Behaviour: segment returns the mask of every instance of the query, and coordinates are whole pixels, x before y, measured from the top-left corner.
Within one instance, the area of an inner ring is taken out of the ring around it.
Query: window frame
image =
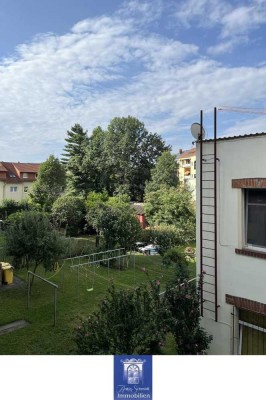
[[[18,189],[17,191],[18,187],[16,186],[10,186],[10,193],[17,193]]]
[[[257,205],[259,204],[253,203],[249,203],[248,200],[248,192],[251,190],[255,190],[260,188],[245,188],[244,191],[244,246],[247,250],[248,249],[260,252],[266,252],[266,243],[265,246],[255,245],[251,243],[248,243],[248,206],[251,205]],[[266,189],[263,188],[263,191],[264,189],[266,194]],[[263,204],[264,205],[260,205],[266,207],[266,203],[265,205]]]

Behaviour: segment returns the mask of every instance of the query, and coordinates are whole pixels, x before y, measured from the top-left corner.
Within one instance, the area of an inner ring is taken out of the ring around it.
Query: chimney
[[[181,149],[179,149],[179,154],[182,154],[183,152],[183,150]]]

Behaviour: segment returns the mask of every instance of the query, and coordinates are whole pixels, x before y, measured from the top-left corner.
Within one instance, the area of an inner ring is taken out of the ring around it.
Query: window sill
[[[264,252],[256,251],[248,249],[237,249],[236,247],[235,252],[237,254],[253,257],[257,258],[266,259],[266,253]]]

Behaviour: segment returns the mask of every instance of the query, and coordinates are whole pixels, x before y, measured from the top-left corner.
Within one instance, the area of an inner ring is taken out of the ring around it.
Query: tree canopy
[[[53,228],[46,214],[38,211],[24,211],[10,215],[7,220],[7,226],[5,234],[6,238],[6,248],[7,254],[13,258],[13,266],[19,268],[24,267],[28,268],[33,267],[34,273],[38,266],[42,264],[45,269],[51,270],[60,257],[63,251],[63,246],[60,238]]]
[[[169,187],[177,187],[178,182],[177,171],[177,164],[175,155],[171,155],[170,151],[166,151],[161,154],[158,158],[155,166],[151,172],[151,180],[146,184],[146,188],[145,193],[149,192],[159,190],[162,185]]]
[[[154,133],[149,133],[142,122],[131,116],[126,117],[112,119],[106,131],[99,127],[94,129],[90,138],[88,139],[87,134],[80,125],[76,124],[68,133],[67,142],[63,159],[66,164],[68,179],[70,183],[70,187],[78,193],[87,195],[89,191],[101,192],[105,189],[111,197],[116,193],[125,193],[129,194],[132,200],[143,200],[144,191],[146,182],[150,179],[152,169],[155,165],[157,158],[165,151],[170,149],[158,134]]]
[[[29,197],[30,201],[39,206],[45,211],[50,211],[53,203],[59,196],[63,191],[65,187],[66,183],[66,179],[65,170],[58,158],[56,158],[51,154],[48,159],[43,163],[41,165],[39,170],[37,179],[34,184],[30,193],[29,192]]]
[[[89,142],[87,131],[84,130],[80,124],[75,124],[70,131],[67,131],[66,145],[61,160],[66,165],[68,189],[73,192],[77,194],[85,195],[89,188],[89,177],[88,166],[85,161],[88,148]]]

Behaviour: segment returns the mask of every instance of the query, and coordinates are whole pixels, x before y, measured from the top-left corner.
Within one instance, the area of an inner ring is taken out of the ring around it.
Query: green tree
[[[81,125],[75,124],[70,131],[67,131],[67,138],[65,139],[67,143],[64,149],[64,152],[61,158],[66,167],[67,173],[67,182],[69,191],[71,191],[77,194],[85,195],[89,189],[89,166],[86,160],[87,150],[88,152],[89,139],[86,131],[84,131]]]
[[[177,187],[178,182],[177,171],[177,164],[175,155],[171,155],[170,151],[165,151],[157,160],[156,164],[154,168],[151,172],[151,179],[146,185],[145,192],[158,191],[162,185],[168,187]]]
[[[104,354],[158,354],[163,343],[167,332],[166,324],[168,313],[159,295],[160,289],[159,282],[151,282],[151,287],[143,285],[131,291],[127,291],[117,290],[113,285],[109,290],[108,295],[101,303],[99,307],[99,311],[94,312],[88,319],[82,321],[81,325],[76,328],[74,334],[74,339],[77,345],[79,354],[97,355]]]
[[[61,238],[59,236],[53,228],[46,214],[42,212],[34,211],[24,211],[10,215],[7,220],[7,227],[5,232],[6,240],[5,244],[7,254],[13,258],[13,266],[16,268],[21,268],[26,267],[27,269],[32,268],[35,273],[37,268],[41,264],[45,270],[51,270],[62,254],[64,250]]]
[[[34,204],[38,205],[42,210],[46,211],[50,211],[53,203],[60,195],[63,191],[65,187],[66,181],[65,170],[63,166],[60,162],[58,158],[56,158],[51,154],[48,159],[43,163],[41,165],[39,170],[37,179],[33,185],[32,189],[29,194],[29,201]]]
[[[101,191],[105,188],[111,196],[117,193],[130,193],[131,199],[142,200],[144,194],[145,182],[150,179],[151,170],[155,165],[157,159],[165,150],[169,150],[160,136],[155,133],[149,133],[142,122],[131,116],[126,117],[112,119],[106,131],[104,131],[99,127],[94,131],[90,141],[87,156],[87,162],[91,167],[89,170],[90,181],[94,183],[94,191]]]
[[[199,287],[182,279],[178,278],[175,285],[168,285],[165,295],[165,300],[172,317],[169,327],[175,339],[176,348],[177,354],[184,355],[190,355],[205,354],[206,349],[207,350],[212,339],[212,336],[208,335],[206,331],[200,327],[200,304]]]
[[[52,209],[52,215],[55,222],[57,226],[65,228],[67,234],[73,235],[79,233],[82,228],[82,225],[84,225],[86,212],[85,209],[84,201],[82,198],[69,194],[64,194],[58,198],[54,203]]]
[[[151,225],[159,225],[164,223],[170,225],[172,224],[185,223],[188,221],[195,221],[195,212],[192,200],[191,194],[185,187],[181,186],[176,188],[172,187],[165,187],[161,186],[159,190],[152,192],[147,193],[145,197],[145,201],[144,206],[145,214],[148,221]]]
[[[97,207],[92,209],[88,212],[86,217],[89,224],[96,230],[97,234],[102,236],[104,240],[105,249],[110,249],[114,248],[118,245],[126,249],[130,249],[134,244],[138,238],[141,232],[141,228],[132,208],[128,208],[122,204],[114,206],[103,204],[101,204]]]

